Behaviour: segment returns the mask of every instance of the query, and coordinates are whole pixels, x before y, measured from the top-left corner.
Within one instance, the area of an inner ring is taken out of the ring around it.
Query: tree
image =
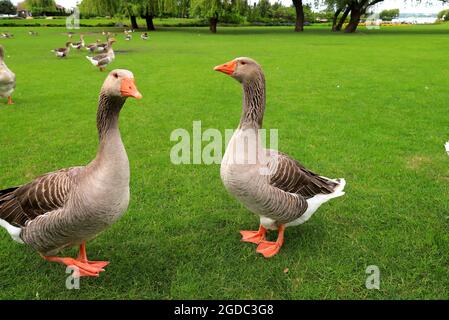
[[[304,9],[303,5],[302,0],[292,0],[295,8],[296,16],[295,28],[295,32],[302,32],[304,29]]]
[[[400,11],[399,9],[392,9],[390,10],[385,10],[381,11],[379,15],[380,19],[384,20],[385,21],[391,21],[399,17]]]
[[[79,4],[80,13],[84,15],[90,16],[94,15],[101,16],[113,16],[117,14],[120,10],[121,2],[116,0],[84,0]]]
[[[438,19],[444,21],[449,21],[449,9],[445,9],[447,10],[443,10],[438,13]]]
[[[256,7],[258,12],[258,15],[263,18],[267,18],[269,16],[271,8],[271,5],[269,0],[260,0],[257,5]]]
[[[36,15],[49,13],[57,11],[56,10],[56,4],[54,0],[25,0],[25,5],[29,11]]]
[[[16,13],[17,12],[16,8],[12,3],[10,0],[1,0],[0,3],[0,14],[7,14],[11,15]]]
[[[217,25],[220,18],[226,14],[226,10],[232,7],[231,1],[227,0],[191,0],[191,9],[194,15],[198,16],[203,17],[209,20],[209,28],[212,33],[217,33]]]

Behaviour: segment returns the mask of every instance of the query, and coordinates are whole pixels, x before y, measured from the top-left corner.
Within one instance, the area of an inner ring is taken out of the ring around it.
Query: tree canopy
[[[399,17],[400,11],[399,9],[388,9],[390,10],[385,10],[381,11],[379,15],[380,19],[387,21],[390,21]]]
[[[10,0],[0,0],[0,14],[15,14],[16,12],[16,8],[12,3]]]
[[[295,31],[303,31],[305,22],[319,20],[309,5],[303,4],[303,0],[292,0],[290,6],[286,6],[279,2],[272,3],[268,0],[261,0],[256,3],[252,0],[81,0],[80,10],[83,15],[109,16],[122,15],[129,17],[133,29],[138,29],[137,18],[140,17],[145,19],[148,30],[154,30],[153,18],[160,17],[195,17],[203,19],[209,23],[210,31],[216,33],[218,22],[237,23],[245,21],[252,22],[266,22],[275,21],[279,23],[286,22],[295,22]],[[372,7],[385,0],[315,0],[314,5],[326,5],[325,16],[332,20],[332,31],[355,32],[361,19],[368,15]],[[399,13],[396,8],[392,10],[384,10],[382,16],[384,20],[391,20],[397,17]],[[54,0],[26,0],[31,3],[54,3]],[[402,0],[412,2],[419,2],[425,0]],[[439,0],[445,2],[449,2],[449,0]]]

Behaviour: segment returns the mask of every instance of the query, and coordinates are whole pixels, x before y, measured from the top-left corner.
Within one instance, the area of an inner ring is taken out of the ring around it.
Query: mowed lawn
[[[81,279],[80,290],[66,290],[65,267],[43,260],[31,249],[13,242],[4,230],[0,230],[0,299],[7,299],[292,299],[449,299],[449,159],[442,144],[449,139],[449,25],[387,27],[377,30],[361,29],[356,35],[332,34],[325,28],[307,28],[305,34],[296,34],[284,27],[221,28],[216,36],[209,34],[207,28],[167,28],[151,33],[150,40],[144,43],[136,34],[130,43],[117,34],[116,60],[108,69],[125,68],[134,72],[137,84],[145,99],[138,101],[129,99],[121,115],[121,132],[131,163],[131,204],[124,218],[87,245],[90,258],[112,262],[99,278]],[[346,196],[324,204],[307,224],[286,230],[286,242],[279,255],[267,260],[255,252],[256,245],[240,242],[239,230],[258,229],[258,219],[228,194],[220,182],[219,165],[175,165],[170,162],[171,132],[180,127],[192,132],[192,122],[202,120],[202,128],[232,129],[238,126],[241,110],[241,89],[237,81],[213,71],[213,67],[239,56],[250,56],[262,64],[267,79],[267,105],[264,127],[278,129],[280,149],[299,160],[307,167],[326,176],[347,178]],[[86,53],[73,51],[68,59],[58,60],[49,50],[64,44],[67,39],[64,28],[36,28],[39,37],[28,37],[28,28],[9,28],[16,39],[2,39],[8,66],[18,75],[14,106],[0,105],[0,189],[25,183],[38,175],[64,167],[86,164],[95,156],[97,145],[95,118],[98,94],[106,74],[97,71],[85,58]],[[380,270],[380,290],[365,289],[366,267],[376,265]],[[91,32],[102,30],[85,28],[87,43],[103,36]],[[63,254],[77,256],[74,248]]]

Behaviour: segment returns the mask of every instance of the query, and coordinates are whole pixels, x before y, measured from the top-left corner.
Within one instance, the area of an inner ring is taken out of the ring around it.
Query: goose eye
[[[246,63],[247,62],[241,61],[241,65],[245,65]]]
[[[116,73],[115,73],[112,75],[116,78],[118,78],[118,74]]]

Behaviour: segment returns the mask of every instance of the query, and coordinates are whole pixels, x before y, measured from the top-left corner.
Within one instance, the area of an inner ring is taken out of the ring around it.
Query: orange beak
[[[128,78],[124,78],[121,83],[121,95],[124,97],[133,97],[137,99],[141,99],[143,97],[141,93],[138,91],[134,81],[134,79]]]
[[[226,74],[231,75],[234,73],[237,63],[236,61],[231,61],[226,63],[215,67],[214,70],[217,71],[222,72]]]

